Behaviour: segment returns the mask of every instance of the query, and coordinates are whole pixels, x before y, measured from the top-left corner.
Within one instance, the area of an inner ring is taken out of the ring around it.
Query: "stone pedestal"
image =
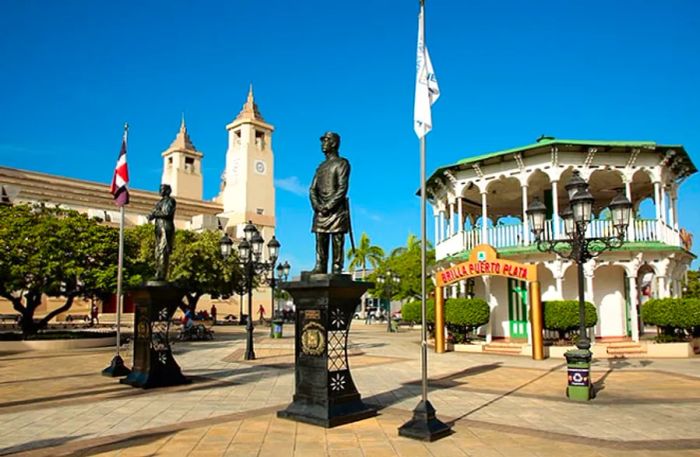
[[[129,290],[135,304],[135,322],[133,348],[133,361],[132,372],[119,382],[136,387],[149,388],[186,384],[190,382],[182,373],[172,354],[168,335],[171,319],[184,294],[182,290],[176,288],[165,282],[148,282],[143,286]]]
[[[361,296],[374,284],[367,282],[354,282],[350,275],[338,275],[302,273],[301,281],[284,282],[279,287],[290,293],[296,306],[295,367],[295,392],[292,403],[285,409],[277,413],[278,417],[322,426],[327,428],[375,416],[377,411],[364,404],[351,376],[347,355],[347,341],[349,329],[356,307],[360,304]]]

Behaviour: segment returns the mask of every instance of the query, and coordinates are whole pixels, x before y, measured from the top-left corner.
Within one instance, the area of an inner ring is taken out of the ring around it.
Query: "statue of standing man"
[[[162,281],[166,280],[170,255],[172,251],[174,234],[175,229],[174,224],[174,217],[176,206],[176,202],[174,198],[170,197],[171,191],[170,185],[163,183],[160,187],[161,200],[157,202],[155,207],[148,217],[148,221],[155,220],[155,260],[156,268],[155,281]]]
[[[349,183],[350,167],[348,160],[339,156],[340,136],[333,132],[326,132],[321,138],[321,148],[326,157],[316,170],[310,189],[310,199],[314,214],[312,230],[316,235],[316,263],[312,273],[327,273],[328,267],[329,243],[332,239],[332,274],[342,274],[344,258],[344,235],[350,231],[350,218],[347,197]]]

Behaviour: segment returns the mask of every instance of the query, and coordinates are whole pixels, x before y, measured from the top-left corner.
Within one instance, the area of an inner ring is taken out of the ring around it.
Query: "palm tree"
[[[363,232],[360,239],[359,244],[354,251],[352,249],[348,251],[347,258],[350,262],[349,267],[350,271],[355,271],[360,267],[362,271],[362,279],[365,280],[367,263],[369,263],[375,270],[384,257],[384,252],[382,248],[378,246],[371,245],[371,241],[365,232]]]
[[[417,251],[421,249],[421,239],[414,234],[410,233],[407,239],[406,246],[396,248],[391,252],[390,257],[395,257],[402,254],[406,252]],[[427,250],[432,249],[432,244],[427,240],[426,246]]]

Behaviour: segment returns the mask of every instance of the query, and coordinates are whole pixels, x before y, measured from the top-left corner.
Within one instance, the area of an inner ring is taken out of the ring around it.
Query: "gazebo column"
[[[454,214],[453,207],[452,203],[448,203],[446,217],[447,215],[446,226],[447,235],[446,238],[450,238],[453,234],[453,219]]]
[[[439,215],[439,225],[440,239],[442,242],[445,238],[445,214],[443,210],[440,210]]]
[[[664,276],[658,276],[657,279],[657,285],[658,289],[657,290],[658,298],[668,298],[667,282],[667,278]]]
[[[464,225],[463,204],[463,200],[460,196],[457,201],[458,209],[458,228],[457,233],[464,231]]]
[[[553,227],[553,233],[554,239],[560,239],[560,231],[561,227],[559,214],[558,195],[558,186],[557,188],[558,180],[551,181],[552,187],[553,215],[552,214]]]
[[[585,300],[595,305],[594,298],[594,284],[593,280],[595,275],[594,272],[595,268],[595,264],[590,261],[583,266],[584,270],[585,282]],[[590,331],[589,337],[592,345],[595,343],[595,326]]]
[[[627,232],[627,241],[635,241],[635,214],[634,209],[630,217],[630,221],[629,226]],[[631,182],[632,177],[625,180],[625,194],[627,199],[632,203]]]
[[[630,306],[629,310],[630,314],[632,340],[635,342],[639,342],[639,331],[638,308],[638,295],[637,276],[628,276],[629,285],[628,283]]]
[[[496,305],[493,300],[491,295],[491,291],[490,276],[481,276],[484,283],[484,291],[485,299],[489,306],[490,310],[490,316],[493,317],[493,312]],[[493,336],[493,326],[496,325],[492,317],[486,325],[486,343],[491,343]]]
[[[522,236],[522,241],[523,245],[529,245],[529,232],[530,234],[529,225],[529,221],[526,212],[528,203],[527,200],[527,192],[528,186],[526,184],[521,185],[522,199]]]
[[[437,247],[437,244],[441,241],[439,233],[439,213],[435,213],[434,216],[434,234],[435,244]]]
[[[562,260],[558,259],[554,262],[558,262],[558,266],[554,275],[556,291],[560,300],[564,300],[563,289],[563,282],[565,270],[565,266]]]
[[[670,200],[670,205],[669,209],[670,215],[669,225],[675,230],[679,230],[677,203],[678,197],[677,193],[677,189],[672,185],[669,192]]]
[[[656,181],[653,183],[654,189],[654,202],[655,206],[656,226],[656,239],[659,240],[661,239],[661,216],[662,212],[661,201],[661,197],[660,182]]]
[[[664,187],[660,185],[660,190],[661,212],[661,219],[665,224],[667,221],[667,202],[666,191]]]
[[[488,213],[487,200],[487,194],[486,190],[481,192],[482,202],[482,212],[481,243],[484,244],[488,244],[488,240],[487,235],[488,235],[487,228]]]

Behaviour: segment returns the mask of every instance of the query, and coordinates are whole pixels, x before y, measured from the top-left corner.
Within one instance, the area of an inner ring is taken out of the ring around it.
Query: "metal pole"
[[[248,318],[246,326],[247,337],[246,344],[245,360],[255,360],[255,355],[253,345],[253,334],[252,311],[252,286],[253,272],[252,249],[249,253],[248,260],[246,267],[246,279],[248,291]]]
[[[273,314],[270,316],[274,319],[279,317],[279,310],[275,300],[275,293],[276,281],[274,267],[271,270],[271,313]]]
[[[427,321],[426,298],[427,291],[426,276],[427,272],[426,261],[426,172],[426,140],[424,135],[420,143],[420,168],[421,190],[421,319],[422,323],[421,332],[421,369],[422,391],[422,402],[427,402],[428,389],[427,380]]]
[[[123,304],[122,282],[123,272],[123,262],[124,240],[124,220],[125,216],[124,207],[123,204],[120,208],[119,236],[118,259],[117,291],[117,305],[116,328],[116,356],[120,358],[120,343],[121,311]]]
[[[578,268],[577,276],[578,282],[579,314],[579,338],[576,346],[580,349],[590,349],[590,343],[586,335],[585,310],[584,276],[583,266],[584,260],[584,245],[585,229],[586,228],[577,223],[576,232],[576,237],[574,241],[576,252],[576,261]]]

